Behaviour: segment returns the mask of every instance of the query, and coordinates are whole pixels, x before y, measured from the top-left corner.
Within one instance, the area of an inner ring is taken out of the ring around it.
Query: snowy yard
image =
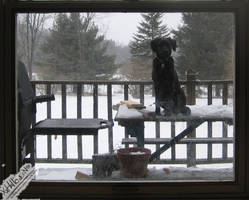
[[[186,165],[149,165],[149,169],[148,178],[151,180],[155,179],[162,180],[177,180],[181,179],[185,180],[194,179],[199,179],[201,178],[207,180],[213,179],[218,180],[228,180],[233,178],[233,164],[211,164],[209,165],[201,165],[196,168],[186,168]],[[37,172],[36,180],[75,180],[75,177],[77,170],[89,175],[92,175],[91,165],[83,164],[36,164]],[[93,96],[82,96],[82,118],[93,118]],[[115,150],[124,146],[120,143],[124,137],[124,128],[118,125],[117,122],[114,122],[113,133],[113,145]],[[93,136],[83,136],[83,158],[87,158],[91,159],[93,154]],[[68,158],[77,158],[77,136],[67,136],[67,149]],[[62,139],[61,135],[56,137],[52,137],[52,158],[62,158]],[[108,153],[108,131],[105,129],[99,131],[99,139],[98,143],[99,147],[99,153]],[[76,96],[67,95],[67,118],[76,118],[77,114],[76,105]],[[47,158],[47,149],[43,147],[47,142],[47,136],[37,136],[37,158]],[[107,96],[99,96],[99,104],[98,117],[101,118],[107,119]],[[56,100],[52,104],[52,118],[61,118],[61,95],[55,95]],[[207,158],[207,144],[196,144],[196,158]],[[155,123],[149,122],[145,122],[145,137],[151,138],[155,137]],[[160,131],[161,129],[161,137],[165,138],[170,137],[171,131],[170,123],[166,122],[161,122]],[[46,118],[46,104],[37,104],[37,121],[41,120]],[[176,147],[176,158],[186,158],[186,144],[178,144]],[[212,154],[213,158],[222,158],[222,144],[212,144],[213,149]],[[215,122],[213,125],[213,137],[222,137],[222,122]],[[207,137],[207,123],[205,123],[196,129],[196,133],[197,137]],[[123,100],[123,94],[113,93],[112,104],[114,105]],[[186,123],[182,122],[176,122],[176,134],[185,128]],[[154,104],[154,98],[150,96],[145,96],[145,101],[144,105],[147,106]],[[233,144],[228,144],[228,157],[233,157]],[[207,105],[207,99],[197,99],[197,105]],[[171,154],[170,149],[161,155],[161,158],[170,158]],[[228,137],[233,137],[233,126],[228,126]],[[213,104],[218,105],[222,105],[222,99],[213,99]],[[114,172],[112,177],[114,181],[120,179],[118,172]],[[152,152],[155,151],[155,145],[145,145],[145,147],[151,149]],[[113,116],[114,118],[117,112],[113,109]],[[169,173],[165,173],[164,168],[167,168]],[[232,106],[232,101],[229,99],[229,105]],[[138,102],[140,100],[128,98]]]

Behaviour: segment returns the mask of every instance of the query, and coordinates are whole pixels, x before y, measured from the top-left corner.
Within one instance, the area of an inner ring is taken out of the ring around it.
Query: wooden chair
[[[18,139],[19,161],[19,168],[24,163],[30,162],[34,165],[35,161],[34,150],[34,137],[36,134],[43,135],[97,135],[99,129],[107,128],[112,126],[112,123],[106,120],[101,119],[97,118],[91,119],[47,119],[34,123],[35,116],[36,112],[36,103],[40,103],[55,100],[54,95],[47,95],[35,96],[32,86],[27,73],[25,65],[19,61],[17,70],[18,72]],[[30,154],[30,157],[26,156]]]

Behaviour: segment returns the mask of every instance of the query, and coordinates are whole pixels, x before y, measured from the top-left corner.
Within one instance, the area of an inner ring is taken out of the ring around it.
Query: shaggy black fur
[[[191,113],[190,109],[186,105],[186,97],[183,90],[180,85],[176,71],[174,67],[174,61],[171,55],[172,51],[176,51],[176,41],[170,38],[157,38],[151,41],[151,48],[153,52],[155,52],[156,56],[153,61],[152,79],[154,83],[155,92],[156,98],[156,114],[160,114],[160,107],[164,108],[164,115],[170,116],[172,114],[176,114],[181,113],[185,115],[189,115]]]

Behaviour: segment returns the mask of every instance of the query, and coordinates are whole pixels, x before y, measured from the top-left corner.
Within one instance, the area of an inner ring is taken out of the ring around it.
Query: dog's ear
[[[176,40],[169,38],[168,39],[172,47],[173,51],[176,51],[176,46],[177,48],[176,41]]]
[[[151,48],[153,52],[156,52],[157,50],[158,44],[160,43],[161,39],[159,38],[157,38],[151,41]]]

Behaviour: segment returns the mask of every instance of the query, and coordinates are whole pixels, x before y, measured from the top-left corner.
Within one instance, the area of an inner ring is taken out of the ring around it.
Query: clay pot
[[[126,148],[118,149],[117,151],[117,155],[119,160],[120,168],[120,175],[128,178],[141,178],[146,176],[147,174],[147,167],[149,159],[151,155],[151,151],[148,149],[141,147],[135,147],[131,148]]]

